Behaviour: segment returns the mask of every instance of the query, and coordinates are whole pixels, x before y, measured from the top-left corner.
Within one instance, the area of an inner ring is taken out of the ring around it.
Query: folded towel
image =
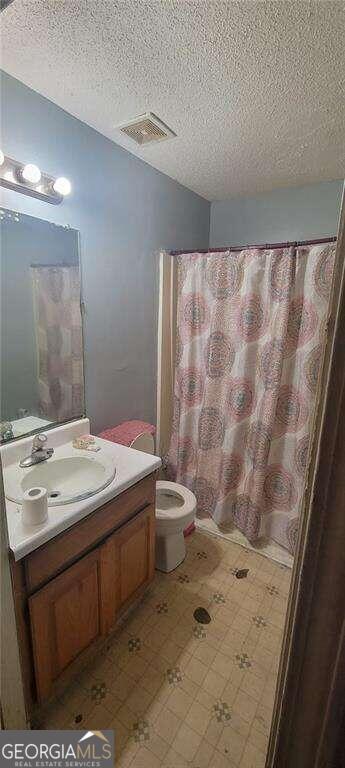
[[[123,422],[118,425],[102,431],[98,437],[127,446],[130,446],[134,439],[139,435],[145,432],[154,436],[156,431],[155,426],[144,421],[138,420],[132,420]]]

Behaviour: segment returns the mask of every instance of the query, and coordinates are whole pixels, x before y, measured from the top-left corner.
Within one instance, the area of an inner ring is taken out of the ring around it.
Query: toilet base
[[[155,557],[156,561],[156,569],[167,573],[173,570],[182,563],[186,555],[186,549],[183,530],[176,533],[166,534],[163,536],[156,535],[156,553]]]

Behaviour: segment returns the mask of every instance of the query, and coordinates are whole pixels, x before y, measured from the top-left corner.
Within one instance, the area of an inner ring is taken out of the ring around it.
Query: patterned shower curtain
[[[39,413],[46,418],[58,422],[82,415],[84,410],[83,348],[82,343],[82,322],[80,306],[80,274],[78,266],[31,266],[36,334],[36,345],[38,369]]]
[[[177,351],[176,355],[174,423],[167,463],[168,476],[195,491],[198,504],[197,517],[211,516],[219,526],[236,525],[252,543],[261,537],[274,540],[294,553],[307,459],[311,424],[322,351],[322,341],[333,271],[335,243],[285,249],[246,249],[240,252],[187,254],[178,257]]]

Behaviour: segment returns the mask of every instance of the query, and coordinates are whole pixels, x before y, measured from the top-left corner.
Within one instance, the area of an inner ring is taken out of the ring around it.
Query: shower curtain
[[[78,266],[31,266],[35,322],[38,377],[38,405],[40,415],[54,421],[62,421],[83,415],[84,411],[83,350],[82,343],[82,322],[80,306],[80,274]]]
[[[239,252],[188,254],[177,257],[178,282],[177,331],[174,400],[174,422],[167,462],[168,476],[196,492],[198,517],[210,516],[221,526],[235,524],[251,543],[262,537],[274,540],[293,553],[295,548],[310,432],[334,260],[335,243],[272,250],[246,249]]]

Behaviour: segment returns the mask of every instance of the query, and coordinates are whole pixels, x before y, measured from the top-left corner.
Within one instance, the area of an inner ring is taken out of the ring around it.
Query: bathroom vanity
[[[132,606],[136,604],[153,578],[155,558],[155,501],[156,471],[160,464],[160,459],[97,438],[100,454],[105,455],[108,464],[112,457],[116,468],[115,478],[98,493],[75,503],[50,506],[47,524],[28,528],[21,523],[20,508],[12,501],[7,501],[7,513],[11,550],[10,557],[15,599],[18,632],[27,704],[29,713],[58,692],[102,646]],[[71,435],[85,433],[85,420],[49,431],[49,443],[55,446],[55,455],[72,451]],[[13,459],[24,453],[27,441],[20,441],[6,448],[4,474],[6,489],[6,469],[13,469]]]

